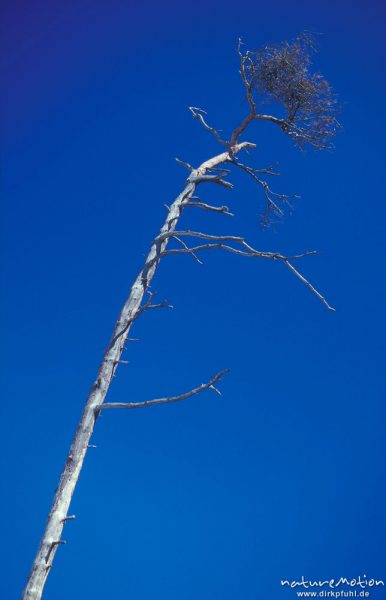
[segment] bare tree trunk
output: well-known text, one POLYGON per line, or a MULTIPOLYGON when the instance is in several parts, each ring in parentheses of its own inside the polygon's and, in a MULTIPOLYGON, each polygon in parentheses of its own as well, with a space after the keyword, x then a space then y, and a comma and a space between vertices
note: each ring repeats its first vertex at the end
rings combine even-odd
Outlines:
MULTIPOLYGON (((158 264, 171 236, 175 229, 184 207, 193 195, 198 183, 206 181, 221 182, 218 176, 208 174, 217 166, 231 160, 230 153, 226 151, 204 162, 199 168, 192 171, 184 189, 171 206, 159 235, 153 242, 145 262, 132 287, 115 325, 111 340, 102 360, 95 383, 92 387, 79 423, 59 482, 41 541, 22 596, 23 600, 41 600, 44 586, 53 562, 58 546, 64 542, 60 539, 65 521, 75 517, 67 516, 71 501, 101 406, 104 401, 116 369, 120 361, 125 342, 133 322, 146 307, 142 302, 156 271, 158 264)), ((244 148, 253 147, 252 143, 244 142, 232 147, 232 156, 244 148)))

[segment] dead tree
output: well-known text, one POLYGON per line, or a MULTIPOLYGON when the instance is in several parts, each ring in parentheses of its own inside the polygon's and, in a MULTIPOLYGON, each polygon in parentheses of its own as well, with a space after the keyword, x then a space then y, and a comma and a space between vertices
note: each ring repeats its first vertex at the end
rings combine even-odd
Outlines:
POLYGON ((206 160, 197 168, 177 159, 189 172, 184 188, 167 210, 165 222, 152 242, 144 264, 133 284, 115 325, 111 339, 105 352, 95 381, 91 389, 69 451, 38 550, 23 593, 23 600, 39 600, 59 546, 66 543, 62 538, 63 525, 76 517, 68 514, 71 500, 83 463, 98 417, 103 409, 132 409, 180 401, 210 389, 220 394, 216 386, 227 370, 221 371, 194 389, 180 395, 154 399, 144 402, 128 402, 106 403, 105 399, 113 377, 119 365, 124 362, 121 357, 133 323, 145 311, 169 306, 166 302, 156 302, 150 286, 161 259, 169 255, 188 254, 200 263, 199 255, 206 250, 220 249, 240 256, 280 263, 290 270, 330 311, 334 310, 325 298, 295 266, 300 259, 315 252, 305 252, 289 256, 276 252, 259 250, 239 235, 217 235, 176 227, 185 209, 200 209, 233 217, 227 206, 214 206, 203 202, 195 195, 198 188, 204 183, 233 188, 228 178, 230 171, 226 166, 242 170, 261 188, 264 202, 263 221, 268 224, 272 215, 280 215, 291 197, 273 191, 268 179, 277 174, 274 167, 256 168, 239 160, 238 156, 244 151, 255 148, 254 142, 240 140, 252 122, 270 121, 299 145, 322 149, 328 147, 336 129, 336 102, 329 84, 321 75, 310 71, 310 53, 313 41, 309 36, 301 35, 293 41, 265 47, 258 52, 244 51, 240 39, 238 47, 241 80, 245 89, 249 112, 226 140, 208 123, 205 110, 190 106, 191 113, 223 148, 222 152, 206 160), (266 100, 277 103, 284 112, 278 116, 258 111, 258 104, 266 100))

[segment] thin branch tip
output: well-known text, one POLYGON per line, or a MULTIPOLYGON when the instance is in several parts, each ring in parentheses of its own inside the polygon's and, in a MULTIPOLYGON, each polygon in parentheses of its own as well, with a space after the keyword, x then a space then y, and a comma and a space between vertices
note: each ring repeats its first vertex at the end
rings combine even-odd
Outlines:
POLYGON ((228 141, 223 140, 218 130, 211 126, 206 122, 204 118, 208 113, 204 110, 197 107, 189 106, 188 108, 192 115, 194 119, 198 119, 202 126, 211 133, 215 137, 216 141, 222 145, 228 146, 228 141))
POLYGON ((75 520, 76 518, 76 516, 74 515, 69 515, 67 516, 62 519, 62 522, 65 522, 71 520, 75 520))
POLYGON ((235 216, 234 213, 230 212, 229 207, 225 205, 219 206, 213 206, 206 203, 200 202, 201 201, 196 202, 188 201, 190 202, 186 202, 185 206, 189 206, 198 207, 204 210, 224 214, 230 216, 235 216))
POLYGON ((210 389, 220 396, 222 396, 222 394, 214 385, 210 385, 212 386, 209 386, 209 390, 210 389))
POLYGON ((175 160, 177 163, 186 168, 190 171, 193 171, 194 169, 190 164, 184 161, 183 161, 177 157, 176 156, 175 160))

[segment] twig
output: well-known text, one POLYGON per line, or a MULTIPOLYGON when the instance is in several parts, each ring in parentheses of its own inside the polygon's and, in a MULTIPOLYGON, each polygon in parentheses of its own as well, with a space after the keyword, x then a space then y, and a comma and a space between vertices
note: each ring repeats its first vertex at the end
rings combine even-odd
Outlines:
POLYGON ((48 561, 52 552, 57 546, 61 545, 65 545, 67 542, 64 540, 63 540, 59 539, 61 540, 52 541, 50 545, 49 546, 48 551, 45 557, 45 562, 48 563, 48 561))
MULTIPOLYGON (((224 369, 218 373, 207 382, 183 394, 177 396, 165 397, 142 402, 118 403, 104 403, 99 406, 98 410, 114 408, 121 408, 130 409, 139 408, 180 401, 191 397, 202 392, 207 389, 214 389, 214 384, 222 378, 230 369, 224 369)), ((213 390, 218 393, 218 390, 213 390)))
POLYGON ((183 161, 176 157, 175 159, 177 163, 183 166, 189 170, 189 171, 193 171, 194 169, 190 164, 184 161, 183 161))
POLYGON ((234 214, 230 212, 228 206, 222 205, 224 206, 219 206, 219 207, 200 202, 190 202, 185 202, 184 206, 193 206, 201 208, 204 210, 213 212, 220 213, 230 216, 234 216, 234 214))
POLYGON ((62 519, 62 522, 65 522, 71 520, 75 520, 76 518, 76 516, 74 515, 69 515, 67 516, 62 519))
POLYGON ((205 110, 195 107, 189 106, 189 110, 194 118, 199 120, 204 127, 206 129, 211 132, 219 143, 223 145, 228 146, 228 142, 224 141, 217 130, 206 123, 203 115, 207 114, 205 110))
POLYGON ((212 386, 209 386, 209 389, 213 390, 215 393, 221 396, 222 396, 222 394, 214 385, 210 385, 212 386))
POLYGON ((321 295, 318 291, 288 260, 285 259, 284 262, 289 269, 316 295, 330 311, 336 312, 336 309, 329 304, 325 297, 321 295))
POLYGON ((174 307, 174 306, 170 304, 165 300, 161 302, 156 304, 150 304, 145 307, 144 310, 148 310, 162 308, 168 308, 173 309, 174 307))
POLYGON ((67 542, 64 540, 58 540, 53 542, 52 541, 52 546, 59 545, 65 545, 67 542))
MULTIPOLYGON (((194 252, 198 252, 206 250, 216 249, 220 249, 224 250, 243 256, 248 257, 257 256, 256 254, 252 254, 248 252, 244 251, 238 249, 221 242, 211 243, 199 245, 191 248, 186 249, 171 249, 164 252, 164 255, 183 254, 194 252)), ((266 258, 274 258, 270 256, 266 258)), ((261 253, 259 256, 263 257, 261 253)))
MULTIPOLYGON (((183 240, 176 236, 174 236, 174 240, 175 238, 186 250, 190 250, 183 240)), ((189 252, 196 261, 197 262, 201 265, 204 263, 193 253, 195 252, 189 252)))
POLYGON ((240 73, 247 95, 247 99, 251 109, 251 112, 254 116, 256 113, 256 106, 253 98, 252 91, 252 81, 248 78, 246 65, 248 62, 249 68, 252 64, 252 60, 250 56, 250 52, 248 51, 244 54, 242 53, 241 48, 242 43, 242 38, 239 38, 237 51, 239 56, 240 62, 240 73))
POLYGON ((148 292, 149 294, 148 298, 144 304, 138 309, 133 319, 134 320, 136 319, 147 310, 149 310, 161 308, 168 308, 173 309, 173 305, 170 304, 165 300, 161 302, 156 304, 152 304, 151 302, 154 297, 157 294, 154 292, 148 292))
POLYGON ((272 168, 264 169, 256 169, 238 161, 234 156, 231 162, 236 166, 251 176, 255 182, 263 188, 264 193, 267 203, 267 210, 272 209, 281 216, 283 215, 283 211, 273 199, 273 197, 288 204, 290 199, 294 198, 299 198, 299 196, 295 195, 280 194, 271 190, 267 182, 259 178, 256 174, 265 173, 276 176, 280 174, 272 172, 272 168))

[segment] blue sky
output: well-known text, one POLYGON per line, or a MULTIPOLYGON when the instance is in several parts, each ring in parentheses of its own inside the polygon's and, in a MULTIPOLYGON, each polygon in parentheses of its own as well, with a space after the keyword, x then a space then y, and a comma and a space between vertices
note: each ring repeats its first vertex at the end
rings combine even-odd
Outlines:
POLYGON ((66 546, 59 549, 45 592, 46 600, 123 598, 140 600, 287 599, 295 594, 280 588, 280 579, 350 577, 361 575, 386 579, 384 352, 385 348, 385 216, 383 164, 385 87, 384 78, 384 7, 374 1, 321 3, 254 2, 136 3, 113 0, 108 2, 3 2, 1 66, 2 189, 1 222, 2 486, 2 567, 0 598, 18 599, 34 555, 75 427, 121 304, 164 217, 165 207, 181 191, 186 173, 174 160, 175 155, 195 165, 220 150, 214 141, 187 112, 189 104, 206 108, 213 124, 229 133, 245 114, 246 107, 237 71, 236 40, 240 34, 252 49, 309 30, 321 33, 315 64, 330 80, 342 101, 342 127, 333 153, 300 153, 273 125, 256 123, 246 136, 258 146, 248 159, 258 168, 279 160, 282 175, 275 189, 301 195, 291 214, 269 231, 259 228, 262 194, 244 174, 233 173, 234 191, 208 186, 199 191, 203 200, 231 206, 235 219, 192 211, 184 216, 184 226, 212 232, 245 235, 257 248, 292 253, 318 248, 320 255, 303 260, 302 270, 338 310, 332 315, 283 266, 214 253, 203 256, 203 267, 186 257, 170 257, 162 263, 153 287, 176 308, 143 315, 132 332, 143 341, 131 345, 109 395, 109 401, 142 400, 188 390, 226 366, 232 370, 221 384, 222 399, 208 392, 181 404, 133 412, 107 411, 99 421, 71 508, 78 518, 65 527, 66 546))

